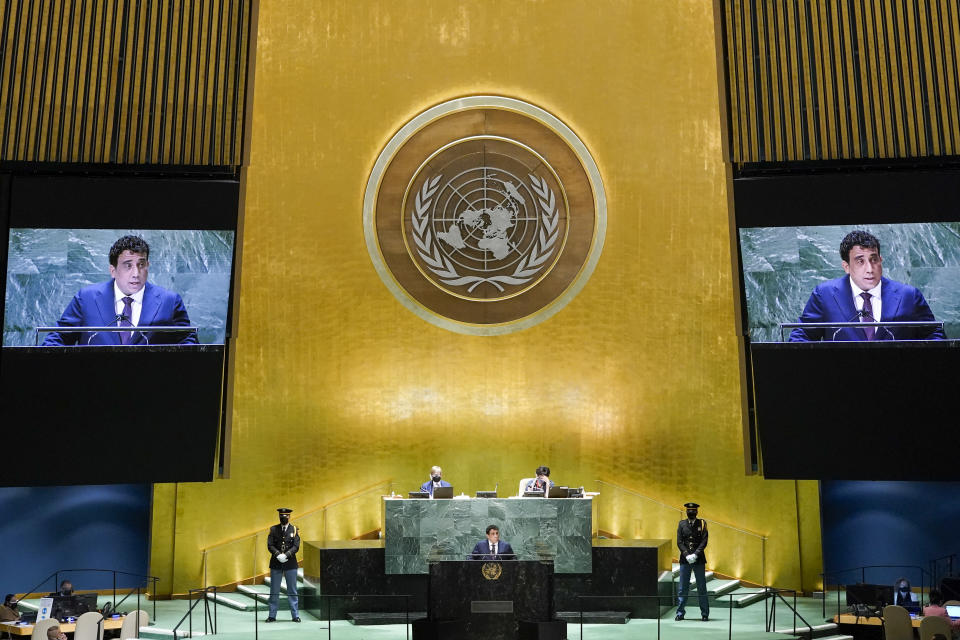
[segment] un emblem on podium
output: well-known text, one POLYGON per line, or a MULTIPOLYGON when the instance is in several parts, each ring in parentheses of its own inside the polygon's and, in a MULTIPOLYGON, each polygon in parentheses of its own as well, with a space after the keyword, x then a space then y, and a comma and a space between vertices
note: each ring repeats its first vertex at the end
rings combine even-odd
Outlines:
POLYGON ((484 562, 481 567, 481 573, 486 580, 498 580, 502 574, 502 565, 498 562, 484 562))
POLYGON ((382 280, 402 304, 425 320, 449 330, 476 335, 496 335, 527 328, 550 317, 568 303, 586 283, 602 251, 606 222, 605 195, 597 166, 579 138, 556 117, 526 102, 495 96, 476 96, 443 103, 415 117, 397 132, 379 155, 368 182, 364 200, 364 229, 368 250, 382 280))

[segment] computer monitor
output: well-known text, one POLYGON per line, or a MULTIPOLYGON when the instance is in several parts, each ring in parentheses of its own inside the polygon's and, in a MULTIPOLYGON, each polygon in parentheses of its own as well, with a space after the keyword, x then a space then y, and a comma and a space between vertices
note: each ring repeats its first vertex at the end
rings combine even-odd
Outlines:
POLYGON ((875 611, 879 611, 883 607, 893 602, 893 585, 865 584, 856 584, 846 586, 846 601, 847 605, 855 608, 865 608, 866 612, 875 611))
POLYGON ((565 486, 556 486, 548 488, 548 493, 546 497, 551 498, 565 498, 569 497, 569 488, 565 486))
POLYGON ((433 495, 433 499, 449 499, 453 498, 453 487, 452 486, 448 487, 438 487, 434 488, 433 495))
POLYGON ((51 617, 62 620, 69 617, 78 617, 84 613, 97 610, 97 593, 85 593, 83 594, 61 595, 56 595, 52 597, 53 601, 51 612, 51 617))

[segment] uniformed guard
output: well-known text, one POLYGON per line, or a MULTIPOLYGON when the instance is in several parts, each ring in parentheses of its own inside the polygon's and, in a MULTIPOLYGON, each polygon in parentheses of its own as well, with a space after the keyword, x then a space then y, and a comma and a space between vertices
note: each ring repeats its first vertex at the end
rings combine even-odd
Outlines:
POLYGON ((272 622, 276 620, 281 583, 281 578, 285 581, 287 594, 292 620, 297 623, 301 622, 298 612, 298 593, 297 589, 298 565, 296 554, 299 549, 301 541, 297 527, 289 522, 292 510, 288 508, 278 508, 279 518, 279 524, 271 527, 268 535, 267 546, 271 555, 270 564, 271 581, 269 603, 269 615, 265 622, 272 622))
POLYGON ((689 502, 684 504, 687 518, 679 521, 677 535, 677 544, 680 551, 680 567, 679 576, 678 607, 675 620, 680 621, 684 619, 685 613, 685 604, 690 586, 690 575, 692 570, 696 579, 699 603, 702 619, 706 622, 709 618, 709 603, 706 589, 705 568, 706 560, 704 550, 708 541, 707 525, 704 520, 697 518, 699 505, 693 502, 689 502))

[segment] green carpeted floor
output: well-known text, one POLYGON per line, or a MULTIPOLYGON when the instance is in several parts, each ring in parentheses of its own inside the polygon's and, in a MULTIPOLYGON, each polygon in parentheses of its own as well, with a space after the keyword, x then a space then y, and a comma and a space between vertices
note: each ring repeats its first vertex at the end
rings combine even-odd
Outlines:
MULTIPOLYGON (((305 613, 300 614, 303 622, 299 624, 289 621, 289 611, 281 610, 278 622, 267 624, 263 622, 267 612, 260 610, 256 632, 254 628, 254 613, 238 611, 221 606, 217 610, 218 633, 216 637, 220 640, 277 640, 299 638, 328 638, 340 640, 407 640, 405 625, 356 626, 346 621, 334 621, 330 630, 325 621, 320 621, 305 613)), ((665 640, 719 640, 731 637, 737 640, 785 640, 795 635, 765 632, 765 617, 764 606, 762 602, 744 608, 732 610, 732 626, 730 620, 731 610, 714 606, 711 611, 711 621, 701 622, 695 602, 687 611, 696 617, 680 622, 673 621, 673 611, 660 620, 659 637, 665 640)), ((572 640, 620 640, 653 639, 658 637, 657 620, 631 620, 627 625, 584 625, 582 636, 579 625, 568 625, 568 637, 572 640)), ((157 602, 157 628, 170 630, 182 618, 188 606, 184 600, 157 602)), ((800 615, 816 626, 824 621, 820 600, 801 598, 797 601, 800 615)), ((782 629, 792 627, 793 619, 788 609, 782 603, 777 606, 776 628, 782 629)), ((201 608, 195 610, 194 629, 203 632, 201 608)), ((833 616, 836 604, 828 602, 827 617, 833 616)), ((828 637, 839 633, 834 631, 824 635, 828 637)), ((150 633, 151 637, 159 638, 163 636, 150 633)), ((180 628, 186 629, 186 623, 180 628)))
MULTIPOLYGON (((665 640, 720 640, 728 638, 739 640, 784 640, 795 637, 792 633, 766 633, 765 628, 765 608, 763 602, 733 610, 714 605, 711 610, 711 621, 701 622, 695 597, 688 607, 689 620, 675 623, 673 610, 658 621, 654 620, 632 620, 626 625, 583 625, 582 634, 580 625, 568 624, 568 639, 573 640, 628 640, 661 638, 665 640)), ((299 638, 350 640, 408 640, 408 629, 403 625, 356 626, 347 621, 334 621, 331 627, 305 612, 301 613, 302 623, 293 623, 289 618, 289 610, 281 609, 277 622, 267 624, 265 606, 256 613, 256 629, 254 611, 240 611, 218 605, 216 612, 218 640, 285 640, 299 638)), ((150 629, 141 636, 150 639, 172 638, 171 631, 184 618, 189 606, 186 600, 157 601, 154 621, 154 602, 143 602, 143 608, 151 617, 150 629)), ((809 598, 798 598, 798 611, 811 625, 823 624, 822 601, 809 598)), ((793 627, 793 619, 789 609, 781 603, 777 605, 775 628, 783 630, 793 627)), ((193 610, 193 629, 196 636, 204 632, 202 603, 193 610)), ((837 604, 835 598, 827 603, 827 618, 834 615, 837 604)), ((179 629, 185 634, 190 624, 184 620, 179 629)), ((819 635, 825 637, 839 636, 836 630, 819 635)), ((212 617, 214 609, 211 602, 210 611, 212 617)), ((101 598, 101 606, 107 598, 101 598)), ((124 610, 134 608, 123 606, 124 610)))

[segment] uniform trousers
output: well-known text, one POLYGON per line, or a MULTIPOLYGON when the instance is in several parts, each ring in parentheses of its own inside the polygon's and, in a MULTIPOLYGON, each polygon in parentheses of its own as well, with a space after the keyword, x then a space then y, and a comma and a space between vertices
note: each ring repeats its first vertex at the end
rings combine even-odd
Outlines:
POLYGON ((692 565, 681 558, 679 577, 678 604, 677 615, 685 616, 685 604, 690 586, 690 576, 692 571, 695 576, 697 587, 699 604, 702 617, 709 617, 709 604, 706 585, 705 572, 705 563, 701 562, 692 565))

